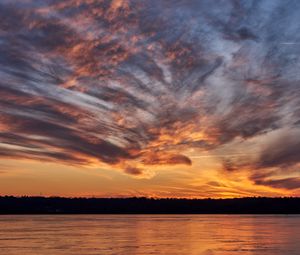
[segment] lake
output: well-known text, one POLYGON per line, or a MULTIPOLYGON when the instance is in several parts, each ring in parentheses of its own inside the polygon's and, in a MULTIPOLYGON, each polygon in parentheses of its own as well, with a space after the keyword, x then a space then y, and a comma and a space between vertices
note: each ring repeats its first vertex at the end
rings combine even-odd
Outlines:
POLYGON ((289 216, 281 215, 29 215, 25 216, 3 215, 0 218, 0 254, 7 255, 45 255, 93 255, 136 255, 157 254, 220 255, 233 255, 237 254, 248 255, 300 255, 300 215, 289 216))

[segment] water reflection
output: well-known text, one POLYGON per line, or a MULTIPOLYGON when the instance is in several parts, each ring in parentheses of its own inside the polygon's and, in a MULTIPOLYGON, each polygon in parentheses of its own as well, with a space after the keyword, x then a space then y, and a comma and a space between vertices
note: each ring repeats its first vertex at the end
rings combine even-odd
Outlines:
POLYGON ((117 254, 139 255, 150 254, 168 254, 215 255, 233 255, 237 254, 250 255, 294 255, 299 254, 300 244, 298 239, 300 235, 300 216, 254 216, 246 215, 242 216, 218 215, 87 215, 81 216, 71 215, 59 216, 0 216, 0 254, 22 254, 27 255, 40 254, 64 254, 96 255, 117 254))

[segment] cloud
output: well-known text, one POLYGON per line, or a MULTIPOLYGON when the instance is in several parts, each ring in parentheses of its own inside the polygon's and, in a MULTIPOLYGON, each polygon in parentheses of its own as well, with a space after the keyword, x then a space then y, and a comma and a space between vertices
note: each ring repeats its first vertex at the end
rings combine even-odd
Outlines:
POLYGON ((228 173, 241 171, 244 174, 248 175, 250 180, 257 185, 262 185, 276 188, 280 188, 290 190, 300 188, 299 177, 300 164, 299 145, 299 130, 296 128, 283 128, 276 131, 271 132, 267 135, 261 135, 252 141, 255 145, 257 152, 252 154, 246 153, 242 155, 238 155, 234 158, 226 157, 223 158, 223 169, 228 173))
POLYGON ((271 143, 266 146, 261 153, 260 157, 257 163, 258 168, 276 167, 287 168, 296 164, 300 163, 300 133, 298 129, 290 129, 282 132, 278 135, 277 139, 272 140, 271 143))
MULTIPOLYGON (((178 164, 191 165, 192 161, 185 152, 189 149, 211 151, 240 139, 245 143, 249 140, 286 127, 299 130, 300 114, 300 92, 298 87, 300 60, 299 47, 282 45, 282 42, 296 42, 300 41, 299 4, 296 0, 283 3, 276 1, 227 1, 221 4, 214 1, 102 1, 71 0, 66 2, 52 1, 4 1, 0 5, 0 156, 12 158, 30 158, 38 160, 51 160, 81 165, 86 165, 97 162, 123 168, 126 173, 137 175, 142 174, 146 165, 178 164), (137 165, 137 169, 126 166, 137 165)), ((267 148, 256 165, 257 169, 297 164, 299 146, 295 140, 277 150, 267 148)), ((225 168, 234 169, 230 161, 225 161, 225 168)))
POLYGON ((299 174, 300 156, 299 152, 300 146, 299 136, 300 134, 297 128, 292 129, 284 129, 277 132, 275 136, 271 140, 271 141, 264 146, 255 162, 253 163, 252 168, 257 169, 256 172, 251 175, 251 179, 255 184, 260 185, 270 186, 275 188, 294 189, 300 188, 299 178, 294 176, 299 174))
POLYGON ((156 153, 151 154, 147 153, 146 153, 144 158, 142 158, 142 162, 146 165, 167 165, 165 164, 174 165, 179 164, 190 165, 192 164, 191 160, 187 157, 183 155, 177 154, 173 155, 175 154, 156 153))
POLYGON ((125 173, 132 175, 141 175, 143 173, 141 169, 134 167, 126 167, 125 169, 125 173))
POLYGON ((257 180, 254 184, 268 186, 275 188, 281 188, 289 190, 297 189, 300 188, 300 178, 282 178, 284 179, 279 179, 261 180, 257 180))

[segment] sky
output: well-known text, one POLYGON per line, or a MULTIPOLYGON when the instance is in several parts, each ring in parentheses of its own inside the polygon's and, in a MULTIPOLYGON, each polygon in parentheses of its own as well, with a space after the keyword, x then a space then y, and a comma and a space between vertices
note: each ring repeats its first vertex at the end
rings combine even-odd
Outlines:
POLYGON ((300 196, 300 1, 284 0, 239 1, 219 0, 0 0, 0 195, 90 196, 107 197, 149 196, 156 197, 219 198, 253 196, 300 196))

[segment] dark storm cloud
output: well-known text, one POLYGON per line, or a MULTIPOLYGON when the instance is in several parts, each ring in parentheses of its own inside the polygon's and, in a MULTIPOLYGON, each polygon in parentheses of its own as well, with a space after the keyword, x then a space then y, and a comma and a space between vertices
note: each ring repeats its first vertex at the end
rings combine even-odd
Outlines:
POLYGON ((251 176, 251 180, 257 185, 270 186, 268 187, 279 188, 289 190, 297 189, 300 188, 300 178, 298 177, 290 177, 286 178, 281 176, 281 177, 276 176, 277 173, 276 170, 272 170, 274 171, 266 171, 254 174, 251 176))
POLYGON ((262 185, 269 186, 276 188, 281 188, 290 190, 300 188, 300 178, 283 178, 285 179, 271 180, 261 180, 254 182, 258 185, 262 185))
POLYGON ((299 129, 295 128, 285 128, 272 133, 263 140, 261 144, 257 145, 258 153, 256 153, 255 157, 251 157, 252 155, 246 153, 238 154, 234 158, 226 157, 223 158, 223 170, 229 173, 234 171, 250 169, 249 175, 249 179, 257 185, 262 185, 277 188, 291 190, 300 188, 300 184, 298 176, 300 172, 300 142, 299 144, 300 133, 299 129))
MULTIPOLYGON (((4 157, 19 157, 54 160, 83 164, 96 160, 123 168, 127 174, 142 175, 142 168, 136 168, 135 164, 192 164, 191 160, 181 153, 187 148, 210 150, 231 142, 238 137, 245 140, 283 128, 290 127, 299 129, 300 92, 299 88, 300 46, 299 1, 187 1, 183 0, 169 1, 86 1, 82 0, 58 1, 3 1, 0 7, 0 155, 4 157)), ((279 167, 297 164, 299 147, 297 141, 277 151, 265 150, 257 168, 279 167)), ((225 165, 230 171, 233 167, 229 160, 225 165)))
POLYGON ((262 152, 259 159, 257 164, 259 168, 276 167, 289 167, 294 165, 300 162, 300 132, 293 130, 287 130, 286 132, 276 139, 269 144, 262 152))

